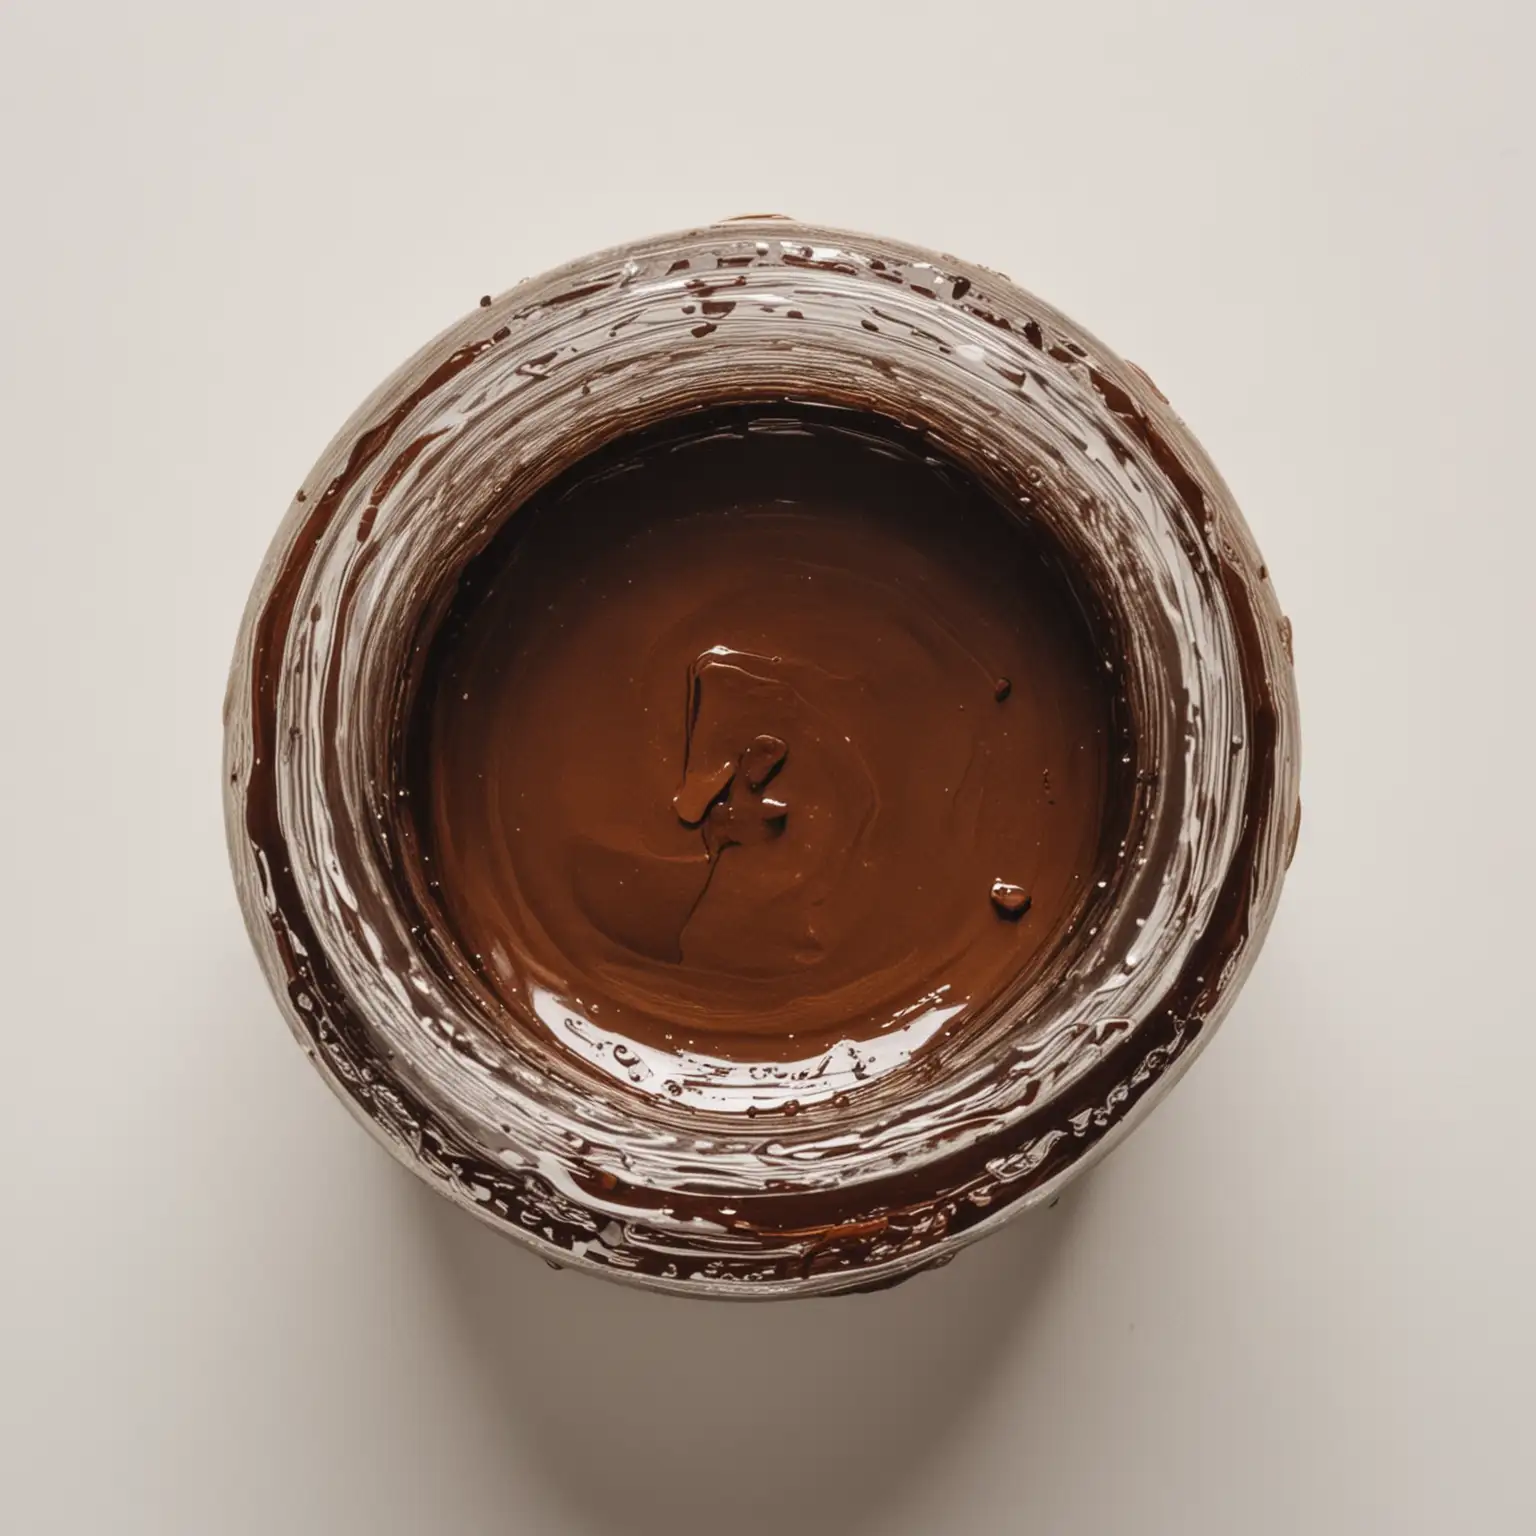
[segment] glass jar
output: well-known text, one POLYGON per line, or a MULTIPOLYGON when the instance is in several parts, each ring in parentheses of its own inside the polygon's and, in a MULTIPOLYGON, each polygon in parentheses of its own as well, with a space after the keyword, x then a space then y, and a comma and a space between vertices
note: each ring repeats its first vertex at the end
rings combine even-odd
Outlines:
MULTIPOLYGON (((943 1260, 1011 1215, 1048 1198, 1119 1139, 1177 1079, 1228 1009, 1266 932, 1298 829, 1298 726, 1288 629, 1251 536, 1219 475, 1152 383, 1059 313, 990 270, 896 242, 763 217, 643 241, 577 261, 490 299, 407 361, 357 412, 305 480, 261 568, 239 636, 226 704, 225 792, 230 859, 251 938, 292 1030, 339 1095, 398 1159, 458 1204, 555 1262, 682 1293, 761 1298, 869 1288, 943 1260), (547 1030, 500 1029, 474 975, 434 941, 392 826, 414 654, 468 562, 532 494, 602 443, 702 407, 762 400, 858 407, 919 435, 1052 540, 1092 600, 1129 729, 1123 840, 1106 854, 1091 900, 1051 955, 949 1041, 882 1075, 748 1110, 725 1091, 690 1103, 639 1091, 600 1049, 579 1057, 547 1030)), ((528 988, 530 1010, 563 1005, 528 988)))

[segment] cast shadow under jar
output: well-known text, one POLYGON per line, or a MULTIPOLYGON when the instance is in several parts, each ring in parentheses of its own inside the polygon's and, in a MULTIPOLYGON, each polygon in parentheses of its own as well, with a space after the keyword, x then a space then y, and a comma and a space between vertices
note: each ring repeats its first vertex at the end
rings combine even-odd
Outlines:
POLYGON ((1065 1260, 1083 1191, 1079 1186, 1052 1207, 1025 1213, 942 1268, 881 1292, 782 1303, 738 1304, 668 1297, 552 1269, 425 1190, 409 1189, 411 1212, 424 1230, 423 1252, 439 1267, 445 1311, 464 1335, 466 1360, 489 1418, 544 1472, 560 1498, 602 1530, 634 1536, 749 1536, 783 1529, 792 1510, 796 1529, 812 1533, 877 1531, 946 1441, 962 1435, 1053 1270, 1065 1260))

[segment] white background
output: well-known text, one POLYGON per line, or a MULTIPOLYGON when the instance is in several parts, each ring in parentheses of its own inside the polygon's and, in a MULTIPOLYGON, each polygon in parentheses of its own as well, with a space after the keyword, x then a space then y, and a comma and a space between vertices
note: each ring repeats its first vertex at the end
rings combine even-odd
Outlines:
POLYGON ((127 1536, 835 1533, 1199 1536, 1536 1530, 1536 1197, 1533 1193, 1532 772, 1533 43, 1523 0, 852 5, 630 4, 32 4, 0 5, 0 997, 0 1529, 127 1536), (902 236, 994 265, 1061 306, 1151 373, 1214 455, 1246 509, 1295 626, 1305 746, 1303 842, 1267 952, 1222 1034, 1146 1127, 1059 1205, 891 1294, 745 1310, 656 1298, 550 1270, 435 1200, 366 1140, 288 1039, 249 954, 227 877, 219 808, 219 700, 241 604, 278 517, 329 434, 390 367, 489 290, 624 237, 764 209, 902 236))

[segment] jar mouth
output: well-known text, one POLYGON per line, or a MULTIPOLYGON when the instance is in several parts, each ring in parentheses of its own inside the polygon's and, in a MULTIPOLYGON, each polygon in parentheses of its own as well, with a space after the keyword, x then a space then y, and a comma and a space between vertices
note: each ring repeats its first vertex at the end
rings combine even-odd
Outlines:
MULTIPOLYGON (((626 1027, 611 1000, 592 1009, 573 980, 584 968, 559 946, 541 963, 509 937, 466 938, 445 895, 444 846, 432 833, 432 707, 442 705, 439 615, 454 629, 484 589, 495 589, 527 541, 526 520, 564 520, 571 485, 621 481, 633 498, 636 472, 699 446, 815 442, 890 465, 943 487, 969 486, 969 475, 937 457, 930 438, 843 400, 811 400, 719 401, 703 396, 683 415, 666 418, 617 441, 595 440, 566 476, 545 483, 517 505, 494 509, 492 543, 469 563, 490 562, 466 598, 463 568, 446 573, 443 591, 399 580, 385 597, 379 628, 411 641, 402 653, 406 676, 381 692, 378 774, 390 784, 382 805, 400 809, 389 830, 398 851, 395 896, 408 910, 438 977, 489 1028, 531 1036, 529 1048, 558 1047, 540 1059, 577 1093, 593 1074, 642 1099, 668 1094, 668 1109, 737 1116, 793 1115, 825 1104, 840 1110, 895 1073, 903 1077, 887 1089, 892 1110, 937 1066, 928 1056, 953 1038, 942 1068, 964 1071, 995 1047, 994 1034, 1017 1035, 1020 1016, 1044 1006, 1093 941, 1119 883, 1139 784, 1129 721, 1117 720, 1119 649, 1094 593, 1079 590, 1060 551, 1033 527, 1026 547, 1038 573, 1014 601, 1038 600, 1040 584, 1059 601, 1085 651, 1083 684, 1098 689, 1103 669, 1105 780, 1096 813, 1096 844, 1066 910, 1043 914, 1043 943, 1023 960, 1009 958, 1000 984, 975 991, 954 984, 947 949, 933 954, 937 973, 884 1000, 866 996, 846 1005, 831 1028, 732 1036, 729 1024, 702 1025, 673 987, 675 972, 665 965, 656 992, 631 992, 626 1001, 659 1019, 665 1045, 626 1027)), ((1029 525, 1027 508, 993 505, 972 491, 970 510, 988 518, 977 534, 995 540, 1010 521, 1029 525)), ((720 489, 732 500, 760 493, 751 474, 720 489)), ((1012 924, 997 917, 978 886, 990 928, 1017 944, 1012 924)), ((753 1021, 775 1012, 758 991, 746 1001, 753 1021)), ((799 968, 787 972, 794 992, 815 985, 799 968)), ((549 722, 529 717, 523 734, 538 739, 549 722)), ((885 927, 881 912, 868 911, 866 929, 885 927)), ((1016 781, 1009 798, 1028 799, 1030 787, 1016 781)), ((461 682, 447 692, 455 715, 461 682)), ((543 931, 535 908, 528 921, 543 931)))
MULTIPOLYGON (((673 1288, 763 1293, 846 1288, 923 1264, 1080 1167, 1173 1079, 1222 1014, 1268 923, 1289 849, 1295 801, 1295 702, 1281 616, 1240 515, 1197 445, 1143 378, 1069 321, 991 272, 897 244, 771 220, 668 236, 584 260, 521 286, 443 334, 379 390, 322 459, 274 545, 247 611, 226 709, 230 849, 248 925, 291 1022, 348 1100, 399 1154, 481 1215, 555 1257, 673 1288), (855 408, 912 433, 1044 533, 1085 594, 1125 711, 1127 749, 1114 798, 1115 837, 1069 935, 957 1036, 887 1074, 795 1094, 794 1117, 737 1111, 730 1083, 675 1103, 594 1071, 499 1026, 482 982, 421 917, 426 897, 393 801, 419 655, 465 567, 535 493, 605 443, 725 403, 855 408)), ((558 993, 530 977, 528 1008, 581 1045, 558 993)))

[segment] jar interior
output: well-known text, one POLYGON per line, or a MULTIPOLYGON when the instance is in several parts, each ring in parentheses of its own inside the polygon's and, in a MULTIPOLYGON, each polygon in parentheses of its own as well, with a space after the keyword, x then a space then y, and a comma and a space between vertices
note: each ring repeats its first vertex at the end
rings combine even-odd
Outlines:
POLYGON ((391 828, 416 929, 442 980, 506 1035, 557 1063, 687 1107, 752 1114, 844 1099, 896 1073, 953 1067, 994 1046, 998 1025, 1027 1034, 1030 998, 1046 999, 1099 931, 1094 915, 1112 899, 1137 809, 1136 746, 1112 607, 1094 576, 1057 537, 1062 515, 1041 516, 1050 488, 990 485, 920 428, 864 408, 778 398, 710 405, 653 422, 593 449, 532 494, 502 498, 477 549, 424 593, 390 732, 391 828))

